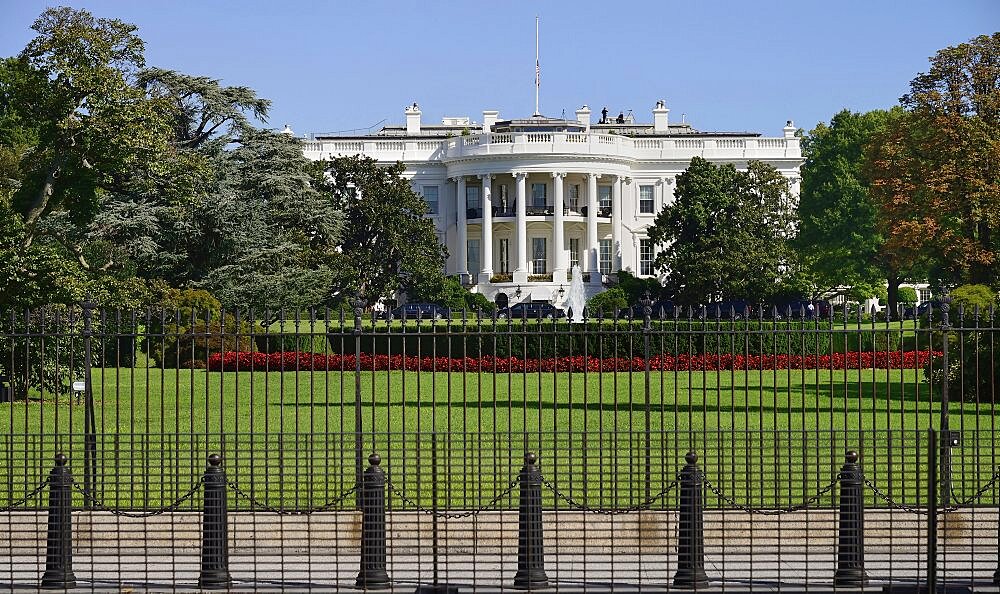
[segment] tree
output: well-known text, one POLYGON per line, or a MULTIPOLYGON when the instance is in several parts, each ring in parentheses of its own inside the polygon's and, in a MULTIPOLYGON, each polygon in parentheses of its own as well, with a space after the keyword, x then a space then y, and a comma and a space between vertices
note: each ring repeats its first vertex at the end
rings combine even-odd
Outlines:
POLYGON ((665 246, 656 256, 655 267, 666 272, 665 288, 680 303, 693 305, 716 299, 760 299, 769 297, 792 255, 787 243, 793 227, 788 182, 776 169, 758 161, 749 161, 747 171, 739 171, 731 164, 717 165, 695 156, 686 171, 678 176, 674 202, 659 213, 647 233, 655 243, 665 246))
POLYGON ((807 265, 820 292, 826 292, 840 286, 876 286, 887 280, 890 310, 895 312, 896 290, 914 266, 898 267, 883 251, 885 240, 878 222, 878 207, 871 195, 865 171, 866 146, 878 134, 884 131, 893 119, 902 117, 902 110, 896 108, 890 111, 881 110, 859 113, 843 110, 832 118, 829 126, 821 123, 805 137, 803 144, 805 162, 802 168, 802 185, 798 211, 800 226, 794 244, 801 258, 807 265))
POLYGON ((447 253, 443 245, 438 240, 432 220, 423 217, 427 211, 426 201, 412 190, 408 181, 402 177, 404 164, 382 165, 367 157, 335 157, 325 164, 331 178, 329 185, 338 206, 344 213, 344 225, 341 240, 341 263, 338 290, 359 296, 369 304, 391 296, 399 289, 407 290, 429 277, 441 274, 447 253))
POLYGON ((935 282, 1000 285, 1000 262, 998 258, 1000 222, 1000 32, 941 50, 932 58, 930 70, 911 80, 910 91, 899 100, 907 112, 876 137, 868 167, 886 238, 885 254, 899 264, 929 260, 935 282))

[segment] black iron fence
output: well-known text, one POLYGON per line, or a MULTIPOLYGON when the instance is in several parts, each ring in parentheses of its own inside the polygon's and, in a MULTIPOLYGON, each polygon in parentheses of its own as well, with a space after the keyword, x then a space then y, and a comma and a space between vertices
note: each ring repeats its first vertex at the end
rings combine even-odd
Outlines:
POLYGON ((641 320, 597 315, 584 321, 504 320, 469 311, 446 320, 372 320, 361 310, 292 312, 108 311, 85 306, 5 313, 0 324, 0 428, 0 529, 9 536, 0 548, 0 584, 62 588, 213 587, 346 589, 430 585, 564 589, 641 587, 743 589, 756 582, 782 587, 860 584, 986 586, 995 581, 1000 534, 995 386, 998 370, 993 312, 932 311, 919 320, 863 319, 834 311, 822 319, 796 315, 702 316, 696 311, 646 312, 641 320))

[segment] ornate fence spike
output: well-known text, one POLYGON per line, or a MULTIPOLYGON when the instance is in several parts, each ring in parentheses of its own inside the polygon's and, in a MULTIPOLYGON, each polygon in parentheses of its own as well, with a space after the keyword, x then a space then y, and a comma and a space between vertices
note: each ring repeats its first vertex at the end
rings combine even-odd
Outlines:
POLYGON ((548 578, 544 568, 544 551, 542 517, 542 474, 536 465, 537 457, 534 453, 528 452, 524 456, 525 464, 520 473, 519 525, 518 542, 518 569, 514 579, 514 587, 518 589, 532 589, 548 587, 548 578))
POLYGON ((704 504, 703 495, 704 475, 697 464, 698 456, 694 451, 690 451, 685 455, 686 465, 680 474, 680 501, 678 555, 678 569, 674 577, 673 584, 674 588, 691 589, 707 588, 709 583, 704 564, 704 529, 703 510, 704 504))
POLYGON ((73 481, 70 470, 67 466, 67 457, 59 452, 55 457, 55 465, 50 472, 48 480, 49 496, 46 560, 46 568, 41 580, 41 589, 69 589, 76 587, 76 578, 73 571, 72 546, 72 511, 71 492, 73 481))

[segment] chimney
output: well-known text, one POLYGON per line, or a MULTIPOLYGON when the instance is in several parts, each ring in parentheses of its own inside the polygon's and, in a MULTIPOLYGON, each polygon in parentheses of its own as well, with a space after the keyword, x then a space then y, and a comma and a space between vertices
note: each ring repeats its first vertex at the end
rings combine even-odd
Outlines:
POLYGON ((419 107, 415 101, 412 105, 405 108, 406 122, 406 131, 408 135, 419 135, 421 128, 421 112, 419 107))
POLYGON ((483 110, 483 132, 488 133, 492 132, 492 126, 498 121, 499 115, 499 111, 495 110, 483 110))
POLYGON ((589 132, 590 130, 591 118, 591 110, 587 105, 583 105, 580 109, 576 110, 577 121, 582 124, 586 126, 586 131, 589 132))
POLYGON ((669 121, 668 117, 670 109, 666 108, 664 100, 659 100, 652 112, 653 114, 654 132, 659 133, 667 133, 669 130, 669 121))
POLYGON ((789 139, 795 137, 795 133, 797 129, 794 124, 795 123, 791 120, 786 121, 786 125, 783 129, 784 134, 784 138, 789 139))

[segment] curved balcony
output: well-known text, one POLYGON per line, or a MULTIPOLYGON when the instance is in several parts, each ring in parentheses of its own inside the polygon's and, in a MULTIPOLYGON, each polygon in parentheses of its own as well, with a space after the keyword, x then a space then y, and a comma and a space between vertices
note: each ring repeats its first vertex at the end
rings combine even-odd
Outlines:
MULTIPOLYGON (((552 206, 527 206, 525 209, 527 217, 550 217, 554 216, 554 210, 552 206)), ((507 209, 503 210, 498 207, 493 207, 492 215, 493 219, 516 218, 517 215, 516 210, 507 209)), ((568 208, 564 208, 563 215, 570 217, 579 217, 586 218, 588 213, 588 207, 584 206, 578 209, 568 208)), ((482 219, 482 208, 468 208, 466 213, 467 221, 471 222, 474 220, 482 219)), ((597 219, 609 219, 612 215, 612 211, 611 207, 603 207, 598 209, 597 219)))

